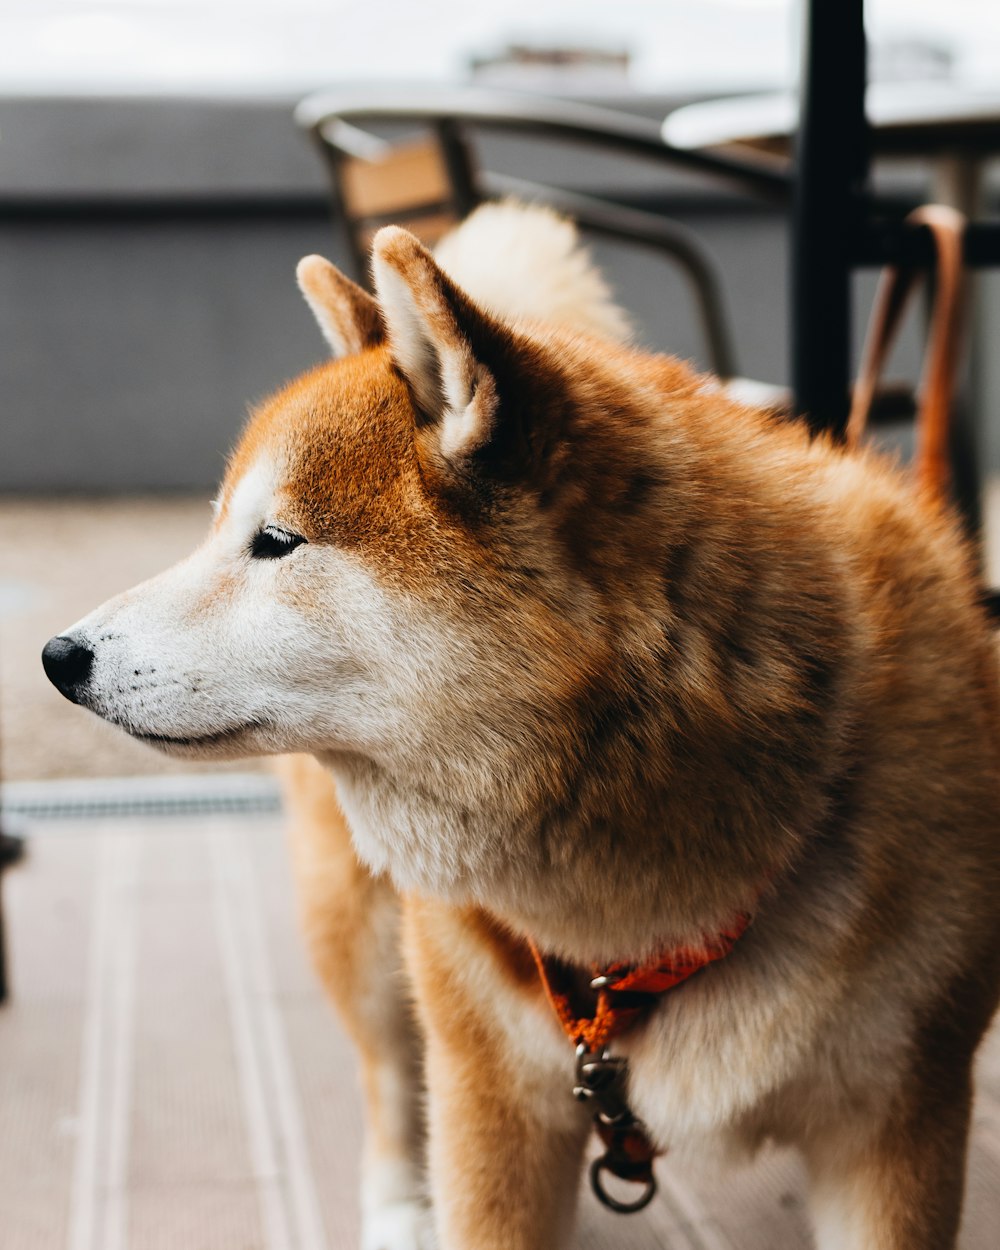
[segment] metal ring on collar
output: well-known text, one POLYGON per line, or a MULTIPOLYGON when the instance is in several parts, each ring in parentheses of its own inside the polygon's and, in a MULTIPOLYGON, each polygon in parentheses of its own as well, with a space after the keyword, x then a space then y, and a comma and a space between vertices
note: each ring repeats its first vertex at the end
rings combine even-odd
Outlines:
POLYGON ((643 1210, 651 1201, 657 1192, 657 1181, 651 1173, 645 1177, 637 1178, 637 1182, 645 1186, 639 1196, 630 1201, 624 1201, 615 1197, 605 1189, 602 1174, 606 1170, 616 1175, 608 1160, 608 1156, 604 1155, 594 1160, 590 1166, 589 1175, 592 1189, 601 1203, 615 1212, 625 1214, 633 1213, 643 1210))

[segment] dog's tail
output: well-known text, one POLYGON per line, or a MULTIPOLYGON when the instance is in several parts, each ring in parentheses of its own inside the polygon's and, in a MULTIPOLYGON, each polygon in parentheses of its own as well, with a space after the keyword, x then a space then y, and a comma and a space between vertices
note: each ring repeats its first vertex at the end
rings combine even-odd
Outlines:
POLYGON ((628 316, 613 300, 610 288, 580 240, 575 224, 546 207, 506 201, 482 205, 438 243, 434 254, 444 270, 485 307, 507 317, 537 320, 619 341, 625 341, 632 335, 628 316))

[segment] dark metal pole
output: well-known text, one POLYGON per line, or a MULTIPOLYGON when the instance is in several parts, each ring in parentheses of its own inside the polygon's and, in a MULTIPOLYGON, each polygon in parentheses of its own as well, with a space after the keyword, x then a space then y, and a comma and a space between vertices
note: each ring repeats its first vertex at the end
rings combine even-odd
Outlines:
POLYGON ((5 869, 16 862, 24 855, 24 840, 0 829, 0 1004, 4 1003, 9 995, 8 965, 5 920, 3 901, 3 878, 5 869))
POLYGON ((831 429, 841 435, 846 423, 851 365, 850 339, 851 323, 850 292, 852 252, 868 170, 868 134, 864 108, 866 64, 862 0, 807 0, 803 9, 803 50, 800 87, 800 116, 796 144, 796 173, 793 201, 791 265, 791 377, 797 411, 804 413, 814 430, 831 429))
POLYGON ((481 198, 478 192, 470 149, 462 133, 460 124, 452 119, 439 119, 435 125, 435 129, 447 172, 456 214, 460 220, 468 215, 478 204, 481 198))

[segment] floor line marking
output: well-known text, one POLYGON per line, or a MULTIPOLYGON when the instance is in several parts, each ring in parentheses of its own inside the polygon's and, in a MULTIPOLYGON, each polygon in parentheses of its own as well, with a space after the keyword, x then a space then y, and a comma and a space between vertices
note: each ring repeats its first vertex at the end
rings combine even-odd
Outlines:
POLYGON ((67 1250, 93 1250, 98 1189, 102 1095, 106 1022, 104 1016, 105 963, 112 920, 111 907, 114 860, 117 848, 113 835, 105 831, 99 834, 91 909, 83 1024, 81 1034, 77 1095, 76 1136, 67 1228, 67 1250))
POLYGON ((251 1009, 245 954, 242 953, 237 921, 238 905, 231 866, 226 862, 229 849, 215 828, 208 835, 212 866, 212 897, 220 953, 251 1162, 258 1194, 268 1250, 292 1250, 289 1214, 282 1186, 274 1130, 267 1105, 260 1040, 251 1009))
POLYGON ((233 869, 235 883, 240 896, 247 955, 261 1017, 262 1028, 276 1102, 278 1127, 284 1152, 286 1172, 298 1234, 297 1250, 327 1250, 327 1242, 306 1134, 304 1117, 275 988, 262 917, 262 908, 246 832, 230 830, 224 835, 227 848, 226 859, 233 869))
POLYGON ((130 1143, 134 1067, 136 942, 136 903, 137 867, 141 843, 133 836, 125 832, 119 837, 118 871, 114 878, 112 917, 114 943, 110 958, 108 1057, 109 1085, 107 1105, 108 1136, 104 1191, 106 1195, 100 1250, 128 1250, 128 1163, 130 1143))

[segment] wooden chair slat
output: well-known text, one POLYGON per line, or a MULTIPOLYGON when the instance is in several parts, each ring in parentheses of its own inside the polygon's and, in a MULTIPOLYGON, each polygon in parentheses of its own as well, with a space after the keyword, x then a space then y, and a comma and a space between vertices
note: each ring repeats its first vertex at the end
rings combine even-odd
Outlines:
POLYGON ((341 193, 345 209, 353 218, 383 217, 424 205, 451 202, 453 195, 447 169, 439 145, 432 139, 397 144, 374 159, 348 158, 340 163, 341 193))

